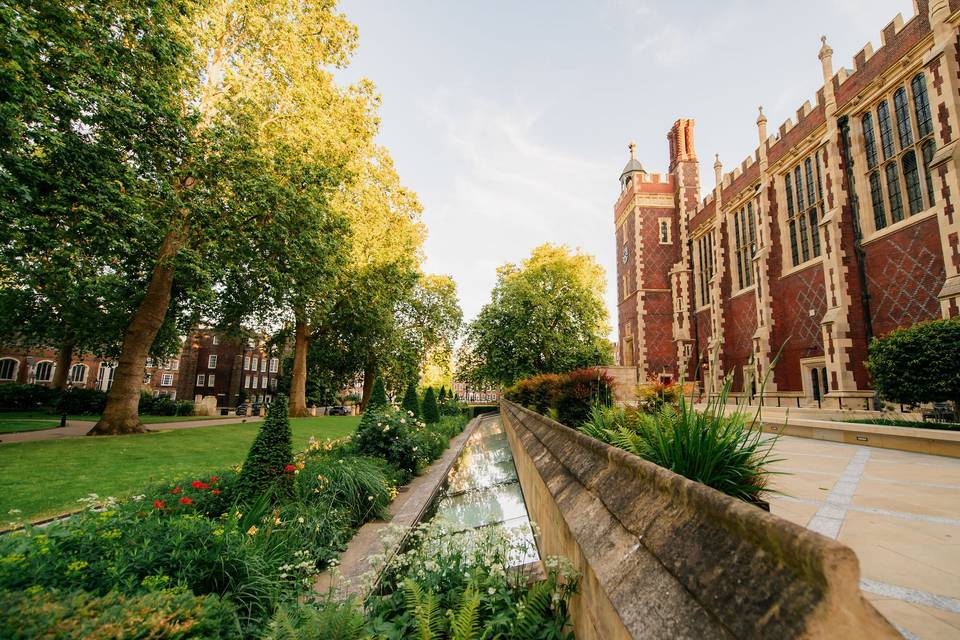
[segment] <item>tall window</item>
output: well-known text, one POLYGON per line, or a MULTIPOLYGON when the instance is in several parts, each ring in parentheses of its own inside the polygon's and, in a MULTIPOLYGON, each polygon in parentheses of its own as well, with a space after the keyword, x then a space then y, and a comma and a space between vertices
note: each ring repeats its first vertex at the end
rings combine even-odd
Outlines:
POLYGON ((876 133, 874 129, 872 112, 865 113, 861 118, 873 217, 875 231, 902 220, 908 215, 914 215, 932 206, 936 202, 930 166, 935 150, 932 118, 924 75, 920 73, 912 78, 908 86, 896 87, 892 96, 897 135, 894 140, 888 100, 882 100, 876 107, 876 118, 882 147, 883 163, 881 167, 875 149, 876 133))
POLYGON ((658 220, 659 228, 659 240, 660 244, 671 244, 670 221, 668 218, 661 218, 658 220))
POLYGON ((785 175, 785 191, 788 219, 787 224, 792 262, 793 266, 797 266, 821 255, 821 248, 819 224, 823 203, 822 172, 822 153, 819 149, 794 167, 792 171, 785 175))
POLYGON ((214 346, 219 345, 220 341, 220 339, 218 335, 214 334, 212 337, 212 343, 214 346))
POLYGON ((218 359, 218 355, 209 355, 208 358, 208 368, 216 368, 218 359))
POLYGON ((697 251, 696 254, 696 277, 698 298, 697 303, 697 308, 709 304, 711 295, 710 290, 711 286, 710 281, 714 274, 714 267, 713 248, 714 240, 712 230, 699 238, 696 242, 697 251))
POLYGON ((215 385, 215 374, 209 374, 207 378, 207 386, 210 387, 214 387, 215 385))
POLYGON ((738 289, 743 289, 752 285, 753 279, 752 261, 756 251, 756 231, 753 202, 751 201, 734 213, 734 230, 735 250, 738 284, 738 289))
POLYGON ((72 383, 81 383, 85 382, 88 368, 86 365, 78 363, 71 368, 69 376, 69 381, 72 383))
POLYGON ((173 382, 173 374, 166 373, 161 375, 161 386, 166 387, 172 386, 173 382))
POLYGON ((205 374, 198 374, 197 377, 196 381, 196 385, 197 387, 201 387, 205 385, 205 374))
POLYGON ((36 364, 35 373, 35 382, 48 382, 52 380, 53 367, 53 363, 49 361, 41 361, 36 364))
POLYGON ((264 356, 261 361, 261 365, 260 370, 262 372, 266 372, 267 370, 268 363, 268 359, 264 356))
POLYGON ((244 370, 249 370, 250 366, 250 359, 249 355, 244 357, 243 366, 244 370))
POLYGON ((257 371, 259 364, 259 359, 257 356, 253 356, 251 360, 251 368, 253 371, 257 371))
POLYGON ((278 371, 279 363, 279 359, 274 357, 270 359, 270 372, 273 373, 277 373, 278 371))
POLYGON ((0 359, 0 380, 12 380, 16 378, 18 367, 18 361, 12 358, 0 359))

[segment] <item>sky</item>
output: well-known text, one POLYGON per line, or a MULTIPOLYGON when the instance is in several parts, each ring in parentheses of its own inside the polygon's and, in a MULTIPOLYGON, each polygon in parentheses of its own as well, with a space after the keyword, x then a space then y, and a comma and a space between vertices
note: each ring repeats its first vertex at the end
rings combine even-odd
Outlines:
POLYGON ((454 276, 465 318, 471 320, 489 299, 499 264, 524 260, 534 246, 547 242, 570 245, 595 256, 607 272, 611 339, 616 337, 614 203, 619 192, 619 175, 629 156, 628 142, 636 140, 638 157, 648 172, 667 172, 667 132, 678 117, 696 119, 695 142, 701 166, 701 196, 714 187, 713 156, 718 153, 727 173, 757 148, 757 106, 763 105, 771 134, 808 99, 812 105, 823 78, 817 54, 824 34, 833 50, 834 70, 853 67, 853 56, 869 41, 878 50, 881 30, 900 12, 907 21, 914 12, 911 0, 700 1, 604 0, 502 1, 344 0, 340 7, 359 28, 359 46, 351 65, 339 75, 344 83, 367 76, 382 95, 380 143, 391 150, 403 183, 419 195, 428 232, 424 271, 454 276))

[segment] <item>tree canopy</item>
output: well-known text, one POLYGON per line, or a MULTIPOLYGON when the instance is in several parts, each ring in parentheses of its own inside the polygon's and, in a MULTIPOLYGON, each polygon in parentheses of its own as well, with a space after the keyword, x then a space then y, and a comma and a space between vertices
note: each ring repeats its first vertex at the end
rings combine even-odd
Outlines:
POLYGON ((953 401, 960 409, 960 319, 955 318, 922 323, 909 327, 895 330, 883 337, 873 340, 870 345, 868 367, 879 395, 887 400, 912 405, 926 402, 953 401))
POLYGON ((593 257, 563 246, 544 244, 534 249, 529 257, 518 265, 509 263, 500 267, 491 300, 468 326, 464 342, 457 354, 457 374, 459 379, 477 384, 509 385, 518 380, 542 373, 559 373, 612 362, 612 348, 607 336, 609 329, 608 317, 603 298, 606 283, 603 269, 593 257))

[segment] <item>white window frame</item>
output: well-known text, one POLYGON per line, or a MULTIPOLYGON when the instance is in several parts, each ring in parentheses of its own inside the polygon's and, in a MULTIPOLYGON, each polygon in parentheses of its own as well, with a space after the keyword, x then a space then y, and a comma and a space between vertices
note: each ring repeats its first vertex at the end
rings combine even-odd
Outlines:
POLYGON ((215 354, 208 355, 208 360, 207 367, 213 369, 217 367, 218 356, 215 354))
POLYGON ((270 359, 270 368, 269 366, 270 373, 277 373, 279 366, 279 359, 275 357, 270 359))
POLYGON ((10 377, 0 377, 0 380, 8 381, 9 380, 16 380, 18 376, 19 371, 20 361, 14 358, 0 358, 0 364, 8 361, 13 363, 10 377))
POLYGON ((201 387, 205 386, 205 382, 206 378, 205 374, 198 374, 197 377, 196 381, 196 385, 197 387, 201 387))
POLYGON ((215 385, 215 374, 210 373, 212 374, 208 374, 207 379, 207 386, 210 387, 214 387, 215 385))
POLYGON ((257 371, 259 364, 259 359, 256 355, 251 358, 251 370, 253 371, 257 371))
POLYGON ((34 368, 34 373, 33 377, 35 382, 51 382, 55 375, 56 364, 51 360, 40 360, 35 363, 34 368), (41 366, 45 364, 48 365, 49 376, 45 378, 40 378, 39 373, 41 366))
POLYGON ((244 388, 250 388, 250 381, 251 377, 249 374, 245 376, 245 381, 244 388))
POLYGON ((268 360, 265 355, 261 360, 261 364, 260 371, 262 373, 266 373, 268 364, 268 360))
POLYGON ((251 360, 249 355, 244 357, 243 365, 243 369, 245 370, 249 370, 250 368, 250 362, 251 360))
POLYGON ((72 365, 68 374, 68 381, 75 384, 82 384, 86 382, 89 368, 86 364, 81 363, 77 363, 72 365), (79 369, 82 370, 82 375, 78 378, 73 373, 79 369))
POLYGON ((173 385, 173 374, 169 373, 164 373, 161 377, 160 387, 169 387, 173 385))
POLYGON ((216 346, 219 345, 220 341, 219 335, 215 334, 212 337, 212 345, 216 346))
POLYGON ((252 384, 251 388, 253 389, 257 389, 258 388, 259 376, 255 375, 254 374, 251 378, 252 384))
POLYGON ((266 389, 268 388, 268 378, 265 376, 261 376, 261 388, 266 389))
POLYGON ((668 245, 672 244, 672 220, 668 217, 658 218, 658 226, 657 230, 659 243, 662 245, 668 245), (667 237, 664 239, 664 235, 667 237))

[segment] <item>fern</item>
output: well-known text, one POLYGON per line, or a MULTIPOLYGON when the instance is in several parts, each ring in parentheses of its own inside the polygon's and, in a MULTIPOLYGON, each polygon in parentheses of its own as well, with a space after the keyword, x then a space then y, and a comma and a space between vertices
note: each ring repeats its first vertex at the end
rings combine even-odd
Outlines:
POLYGON ((353 601, 339 602, 328 600, 313 606, 306 604, 287 604, 278 608, 264 636, 264 640, 361 640, 368 637, 364 630, 365 619, 353 601))
POLYGON ((440 611, 440 607, 435 595, 431 590, 425 593, 420 585, 410 578, 406 578, 403 582, 405 600, 408 610, 413 613, 420 640, 439 640, 443 637, 444 627, 443 618, 440 611))
POLYGON ((474 640, 479 630, 479 621, 478 611, 480 603, 480 596, 472 586, 465 591, 460 605, 456 613, 448 612, 450 627, 450 640, 474 640))
POLYGON ((517 619, 513 637, 524 638, 530 638, 535 637, 539 629, 548 624, 551 618, 550 612, 551 608, 552 586, 549 582, 541 582, 531 586, 523 601, 523 608, 517 619))

